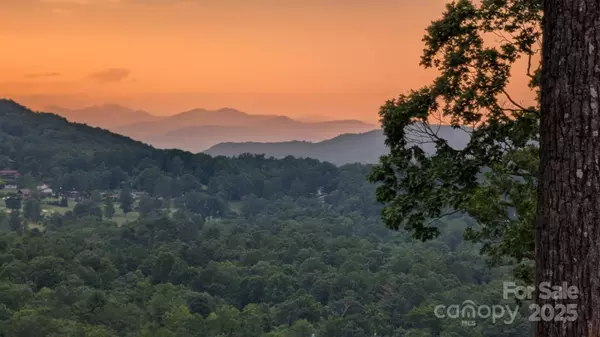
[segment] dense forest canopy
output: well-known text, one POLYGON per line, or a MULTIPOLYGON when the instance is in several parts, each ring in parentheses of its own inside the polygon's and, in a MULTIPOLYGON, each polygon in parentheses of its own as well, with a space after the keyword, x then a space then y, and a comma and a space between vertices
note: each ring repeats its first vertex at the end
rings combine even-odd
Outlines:
POLYGON ((100 129, 69 123, 55 115, 35 113, 11 101, 0 101, 0 162, 3 168, 20 170, 19 187, 31 187, 46 182, 60 196, 55 203, 60 212, 40 213, 46 200, 36 193, 22 200, 7 199, 7 209, 0 212, 0 337, 65 336, 234 336, 247 337, 312 336, 521 336, 531 330, 527 317, 519 314, 511 324, 481 319, 467 326, 459 319, 438 319, 433 311, 434 306, 460 304, 467 300, 493 305, 503 304, 502 285, 507 270, 489 268, 479 254, 480 247, 463 241, 464 230, 477 224, 457 213, 440 224, 441 236, 429 243, 414 242, 408 233, 388 231, 379 220, 381 207, 375 200, 375 187, 365 179, 373 167, 364 164, 338 166, 310 159, 270 159, 263 156, 214 157, 173 150, 159 150, 100 129), (117 213, 135 212, 136 217, 116 222, 117 213), (69 196, 74 189, 83 196, 76 200, 69 196))

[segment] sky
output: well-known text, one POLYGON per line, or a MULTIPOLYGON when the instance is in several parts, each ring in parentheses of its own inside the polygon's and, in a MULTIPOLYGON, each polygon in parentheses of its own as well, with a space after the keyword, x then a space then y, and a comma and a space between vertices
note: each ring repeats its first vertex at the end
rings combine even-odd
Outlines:
POLYGON ((13 98, 36 109, 54 105, 76 108, 93 104, 116 103, 162 115, 175 113, 199 107, 210 108, 232 107, 246 112, 330 119, 350 118, 376 122, 378 109, 386 100, 431 81, 436 74, 418 66, 425 28, 443 12, 445 0, 109 0, 0 0, 0 45, 4 46, 0 59, 0 96, 13 98))

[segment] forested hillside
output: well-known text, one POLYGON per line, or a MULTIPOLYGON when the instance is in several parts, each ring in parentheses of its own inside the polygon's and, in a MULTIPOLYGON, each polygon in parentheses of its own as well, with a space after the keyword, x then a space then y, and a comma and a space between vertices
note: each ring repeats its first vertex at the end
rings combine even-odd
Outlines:
POLYGON ((342 165, 352 163, 360 163, 373 164, 377 162, 380 156, 389 152, 385 145, 385 138, 381 130, 374 130, 369 132, 357 134, 344 134, 331 139, 320 142, 308 142, 298 141, 265 143, 255 142, 244 142, 238 143, 230 142, 218 144, 203 152, 210 155, 220 155, 232 157, 247 153, 252 154, 263 154, 267 157, 282 158, 289 156, 304 158, 312 158, 333 163, 337 165, 342 165))
MULTIPOLYGON (((263 154, 267 157, 282 158, 290 156, 302 158, 312 158, 340 165, 355 163, 374 164, 378 162, 380 157, 389 153, 389 149, 385 143, 386 138, 381 130, 374 130, 363 133, 348 133, 320 142, 306 142, 298 141, 265 143, 255 142, 243 142, 239 143, 231 142, 218 144, 203 152, 211 155, 238 156, 244 154, 263 154)), ((469 134, 463 129, 439 125, 433 125, 432 130, 441 138, 447 140, 452 147, 459 148, 464 148, 469 141, 469 134)), ((418 127, 410 131, 412 143, 419 146, 428 154, 432 154, 436 152, 435 143, 430 141, 430 136, 422 133, 418 127)))
POLYGON ((69 123, 62 118, 51 114, 37 114, 11 101, 0 101, 0 167, 15 169, 24 174, 31 174, 51 184, 56 189, 85 191, 118 189, 126 186, 161 197, 174 197, 190 191, 206 190, 211 194, 234 200, 240 200, 243 196, 251 194, 268 198, 278 195, 287 194, 308 196, 316 193, 319 188, 329 193, 336 185, 336 170, 334 165, 311 160, 288 158, 284 160, 271 160, 260 157, 247 156, 234 160, 222 157, 213 158, 207 155, 198 155, 178 150, 158 150, 139 142, 100 129, 69 123))
POLYGON ((310 159, 285 158, 280 160, 248 155, 230 158, 160 150, 102 130, 68 123, 55 115, 36 114, 10 101, 0 101, 0 167, 20 171, 19 188, 44 182, 57 191, 79 191, 83 197, 76 202, 56 191, 69 204, 64 211, 40 214, 36 193, 23 201, 23 208, 11 202, 10 211, 0 211, 0 337, 74 336, 176 337, 209 336, 248 337, 286 337, 439 336, 526 336, 531 332, 527 317, 518 316, 511 325, 484 319, 465 326, 460 319, 434 317, 435 305, 459 305, 466 300, 488 305, 502 303, 502 283, 507 277, 507 270, 488 268, 479 253, 479 248, 462 240, 463 230, 476 224, 458 214, 439 224, 442 235, 428 244, 412 240, 409 234, 388 231, 379 220, 380 205, 375 202, 375 186, 365 180, 372 167, 365 165, 345 165, 340 167, 310 159), (131 206, 140 217, 123 223, 114 220, 114 207, 126 208, 132 190, 142 194, 131 206), (120 194, 118 205, 112 205, 109 195, 120 194))

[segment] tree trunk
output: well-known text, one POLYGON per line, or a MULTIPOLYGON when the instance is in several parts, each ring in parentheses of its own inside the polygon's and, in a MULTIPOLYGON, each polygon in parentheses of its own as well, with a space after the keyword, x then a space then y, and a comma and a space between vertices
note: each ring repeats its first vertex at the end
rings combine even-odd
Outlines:
POLYGON ((548 282, 553 286, 576 286, 579 292, 577 299, 543 299, 538 291, 537 303, 541 306, 550 305, 554 312, 550 320, 547 316, 537 323, 536 336, 552 337, 559 336, 600 337, 600 120, 598 95, 600 91, 600 0, 543 0, 544 18, 543 66, 541 84, 541 105, 540 146, 541 154, 536 233, 536 283, 548 282), (562 321, 557 318, 562 310, 561 305, 576 305, 577 319, 568 322, 569 315, 565 314, 562 321))

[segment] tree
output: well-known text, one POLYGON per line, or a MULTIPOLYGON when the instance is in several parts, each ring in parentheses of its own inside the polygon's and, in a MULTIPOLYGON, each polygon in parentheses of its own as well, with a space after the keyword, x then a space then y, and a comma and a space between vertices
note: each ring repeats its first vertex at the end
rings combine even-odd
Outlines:
POLYGON ((243 198, 243 203, 241 209, 242 214, 247 217, 251 217, 262 212, 267 207, 268 203, 266 200, 259 198, 253 194, 251 194, 243 198))
POLYGON ((7 208, 11 210, 16 211, 20 210, 22 206, 21 202, 21 198, 17 195, 11 194, 12 195, 8 195, 5 199, 5 204, 7 208))
POLYGON ((223 216, 227 212, 228 208, 226 204, 222 200, 217 197, 209 195, 199 192, 190 192, 185 195, 184 199, 185 204, 185 208, 189 211, 196 214, 200 214, 204 216, 223 216))
POLYGON ((514 65, 519 59, 526 60, 529 89, 533 96, 539 86, 540 66, 535 64, 541 35, 541 2, 537 0, 510 0, 484 1, 458 0, 448 5, 442 19, 433 22, 427 31, 421 65, 427 68, 436 67, 440 74, 432 84, 387 102, 380 109, 382 125, 391 154, 382 157, 370 176, 370 181, 379 183, 376 200, 386 205, 381 214, 384 224, 393 229, 406 228, 416 239, 429 240, 440 235, 439 221, 454 214, 468 214, 478 223, 465 231, 466 238, 479 243, 492 264, 514 263, 516 276, 532 284, 535 240, 536 182, 539 165, 539 101, 530 106, 521 104, 512 97, 507 86, 514 65), (462 144, 456 140, 462 136, 467 140, 462 144), (490 44, 490 35, 499 37, 490 44))
POLYGON ((433 23, 425 39, 426 47, 421 63, 427 67, 436 67, 442 72, 434 84, 387 102, 381 109, 382 122, 391 154, 383 157, 371 176, 371 181, 383 183, 378 189, 378 200, 386 204, 381 216, 390 228, 406 227, 417 238, 427 240, 440 234, 436 219, 458 212, 467 213, 477 220, 479 226, 466 232, 468 238, 483 243, 483 250, 495 263, 518 262, 517 275, 532 283, 531 262, 536 264, 536 283, 546 282, 559 286, 564 282, 579 289, 580 297, 577 301, 538 298, 539 305, 576 304, 578 317, 576 321, 545 320, 537 324, 537 336, 600 336, 600 297, 593 295, 600 281, 597 259, 600 254, 596 224, 600 218, 598 167, 599 150, 592 145, 599 134, 598 93, 600 86, 597 53, 600 47, 600 5, 594 0, 556 1, 514 0, 484 1, 477 5, 470 1, 462 0, 449 5, 443 19, 433 23), (508 93, 507 85, 513 64, 520 57, 527 59, 527 75, 531 79, 530 88, 537 91, 541 105, 523 106, 508 93), (439 135, 431 122, 435 117, 467 132, 470 136, 467 146, 457 149, 439 135), (535 66, 536 44, 541 34, 543 4, 543 68, 535 66), (428 155, 415 141, 433 141, 436 154, 428 155), (485 45, 484 34, 494 33, 501 38, 495 46, 485 45))
POLYGON ((102 219, 102 210, 99 205, 90 200, 83 200, 75 205, 73 209, 73 213, 78 217, 82 217, 91 216, 95 217, 98 219, 102 219))
POLYGON ((161 253, 156 261, 152 274, 152 279, 154 283, 165 283, 169 280, 169 275, 175 263, 175 257, 170 253, 161 253))
POLYGON ((65 208, 69 207, 68 198, 63 196, 60 200, 60 204, 59 202, 60 207, 64 207, 65 208))
POLYGON ((4 325, 3 331, 6 336, 23 337, 40 337, 52 335, 58 331, 58 328, 56 322, 42 312, 30 309, 23 309, 11 315, 13 316, 4 325))
POLYGON ((600 336, 600 298, 596 295, 600 281, 600 238, 598 230, 600 219, 600 165, 600 149, 597 145, 600 129, 599 96, 600 88, 600 62, 597 57, 600 49, 600 4, 595 0, 557 0, 544 2, 544 22, 543 67, 541 76, 540 171, 540 182, 538 188, 536 239, 536 283, 547 282, 552 285, 562 285, 564 281, 570 286, 578 287, 579 299, 547 299, 538 295, 539 306, 576 305, 577 317, 568 324, 554 320, 537 323, 537 336, 600 336))
POLYGON ((105 218, 110 219, 112 219, 116 211, 113 203, 109 196, 108 195, 105 199, 104 204, 104 210, 103 208, 105 218))
POLYGON ((35 178, 30 174, 26 174, 17 178, 17 186, 20 188, 31 188, 31 189, 35 188, 35 178))
POLYGON ((240 327, 241 331, 244 331, 244 336, 251 337, 259 337, 264 335, 265 329, 264 325, 265 321, 261 310, 259 305, 255 304, 247 304, 241 313, 241 325, 240 327))
POLYGON ((59 283, 64 272, 65 272, 63 259, 55 256, 38 256, 29 263, 29 276, 30 278, 36 286, 38 291, 44 287, 51 287, 59 283))
POLYGON ((40 202, 36 199, 31 198, 27 200, 26 200, 23 211, 23 216, 27 219, 33 221, 37 221, 41 220, 42 215, 42 211, 40 202))
POLYGON ((184 168, 184 163, 180 156, 176 156, 172 158, 172 159, 168 164, 167 170, 176 176, 179 176, 183 174, 184 168))
POLYGON ((90 199, 92 202, 98 205, 102 202, 102 197, 100 192, 96 190, 95 190, 91 192, 90 199))
POLYGON ((140 199, 137 206, 137 210, 140 214, 140 216, 145 217, 154 212, 158 213, 162 208, 162 203, 159 199, 147 196, 144 196, 140 198, 140 199))
POLYGON ((12 231, 14 231, 19 234, 22 234, 24 230, 23 222, 22 221, 18 210, 13 210, 10 215, 9 220, 9 226, 12 231))
POLYGON ((123 213, 127 214, 133 210, 133 206, 134 200, 131 191, 128 187, 125 187, 121 192, 119 197, 120 205, 121 210, 122 209, 123 213))
POLYGON ((0 190, 5 188, 6 184, 4 180, 0 179, 0 190))

